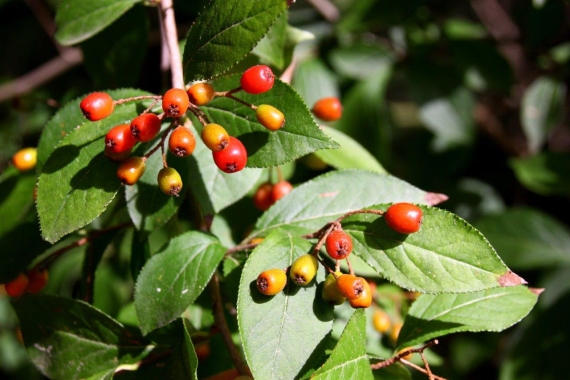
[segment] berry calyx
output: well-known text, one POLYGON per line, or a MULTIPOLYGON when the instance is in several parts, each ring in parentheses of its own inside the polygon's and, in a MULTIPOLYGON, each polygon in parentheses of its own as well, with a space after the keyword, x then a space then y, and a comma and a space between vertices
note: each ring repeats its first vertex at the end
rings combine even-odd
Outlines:
POLYGON ((114 127, 109 131, 105 137, 105 148, 111 153, 120 153, 125 152, 133 148, 136 143, 136 138, 131 134, 130 124, 121 124, 114 127))
POLYGON ((372 292, 368 283, 366 280, 362 279, 362 282, 363 288, 361 293, 360 296, 354 299, 349 299, 349 301, 350 305, 354 308, 367 308, 371 305, 372 301, 372 292))
POLYGON ((376 310, 373 316, 372 320, 374 328, 379 332, 383 334, 384 334, 389 331, 390 328, 392 324, 391 325, 391 320, 388 314, 382 310, 376 310))
POLYGON ((153 139, 159 133, 161 126, 161 122, 157 115, 150 113, 146 113, 148 114, 143 114, 133 119, 130 125, 131 133, 135 137, 136 141, 143 142, 147 142, 153 139))
POLYGON ((228 146, 222 150, 212 152, 213 158, 216 165, 219 169, 227 173, 234 173, 240 171, 246 166, 247 160, 247 152, 244 145, 236 138, 230 135, 228 146))
POLYGON ((189 100, 187 92, 183 89, 176 88, 172 88, 166 92, 163 96, 162 101, 162 107, 166 115, 166 116, 175 118, 184 115, 187 110, 189 106, 189 100))
POLYGON ((206 83, 197 83, 188 88, 187 92, 189 99, 189 101, 195 105, 200 106, 204 105, 210 102, 214 98, 215 92, 214 88, 210 84, 206 83))
POLYGON ((179 157, 185 157, 191 154, 194 150, 196 145, 196 141, 194 135, 191 130, 183 126, 178 126, 171 134, 169 138, 169 150, 175 155, 179 157))
POLYGON ((289 193, 290 193, 293 188, 292 184, 287 181, 283 180, 275 184, 272 189, 272 196, 273 202, 275 202, 282 198, 289 193))
POLYGON ((421 209, 417 206, 412 204, 403 202, 394 204, 388 208, 384 215, 385 221, 389 227, 397 232, 404 234, 409 234, 417 232, 420 228, 423 214, 421 209))
POLYGON ((24 294, 28 285, 29 281, 27 275, 23 273, 19 273, 17 277, 13 280, 5 284, 5 288, 6 292, 9 296, 13 298, 18 297, 24 294))
POLYGON ((218 124, 212 123, 205 125, 201 133, 201 138, 204 143, 210 150, 215 151, 219 151, 227 147, 231 138, 225 128, 218 124))
POLYGON ((272 71, 268 66, 264 65, 258 65, 250 68, 245 71, 242 75, 240 82, 241 88, 246 92, 252 94, 260 94, 270 90, 273 86, 275 78, 275 76, 272 71))
POLYGON ((309 284, 315 276, 317 272, 318 268, 318 261, 312 254, 306 254, 299 257, 295 260, 291 266, 290 271, 290 277, 297 285, 301 286, 305 286, 309 284))
POLYGON ((336 284, 339 291, 342 295, 346 297, 349 301, 360 297, 365 287, 364 283, 366 282, 363 278, 350 274, 343 274, 337 278, 336 284))
POLYGON ((335 121, 341 118, 342 114, 342 106, 338 98, 334 97, 326 97, 318 100, 314 105, 312 111, 315 116, 324 121, 335 121))
POLYGON ((262 104, 257 107, 256 112, 257 121, 267 129, 271 131, 276 131, 282 128, 285 123, 285 119, 284 115, 281 111, 274 107, 266 104, 262 104))
POLYGON ((37 160, 37 149, 30 147, 28 148, 24 148, 16 152, 12 157, 12 162, 15 168, 20 171, 27 171, 32 169, 36 166, 37 160))
POLYGON ((260 273, 256 281, 256 285, 260 293, 272 296, 277 294, 283 290, 286 285, 287 281, 287 277, 284 270, 276 268, 270 269, 260 273))
POLYGON ((140 178, 144 174, 146 167, 145 161, 140 157, 133 156, 121 162, 117 170, 117 176, 121 181, 125 185, 134 185, 140 178))
POLYGON ((37 294, 44 288, 48 281, 49 273, 47 269, 43 268, 44 269, 37 269, 31 270, 28 274, 29 281, 27 286, 26 291, 33 294, 37 294))
MULTIPOLYGON (((333 274, 329 274, 326 278, 323 287, 322 292, 322 296, 323 300, 333 305, 340 305, 346 301, 346 297, 343 296, 338 289, 336 283, 336 278, 333 274)), ((343 273, 339 272, 336 272, 337 276, 339 276, 343 273)))
POLYGON ((254 206, 258 209, 262 211, 266 211, 274 202, 272 195, 273 184, 269 183, 262 183, 258 188, 253 196, 253 200, 254 206))
POLYGON ((167 195, 173 196, 177 196, 181 190, 183 185, 180 174, 174 169, 170 167, 165 167, 159 171, 157 178, 158 184, 161 191, 167 195))
POLYGON ((101 92, 95 92, 90 94, 83 99, 80 104, 80 108, 83 114, 87 119, 91 121, 95 121, 100 120, 108 116, 113 112, 114 108, 114 103, 112 98, 107 93, 101 92))
POLYGON ((352 238, 343 229, 338 229, 331 232, 328 236, 325 243, 326 250, 330 257, 336 260, 344 259, 349 256, 352 251, 353 247, 352 238))

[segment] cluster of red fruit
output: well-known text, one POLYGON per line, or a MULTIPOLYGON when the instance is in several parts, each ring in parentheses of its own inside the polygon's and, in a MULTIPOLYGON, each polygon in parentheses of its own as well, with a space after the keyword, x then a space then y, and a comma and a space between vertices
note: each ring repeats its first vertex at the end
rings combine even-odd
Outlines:
POLYGON ((254 206, 258 209, 262 211, 266 210, 277 201, 289 193, 293 188, 292 184, 285 180, 281 180, 275 184, 268 182, 261 184, 256 191, 253 197, 254 206))
MULTIPOLYGON (((170 152, 179 157, 189 156, 195 150, 196 140, 191 130, 183 125, 178 125, 178 120, 190 110, 202 123, 201 139, 212 152, 213 160, 218 168, 227 173, 234 173, 243 169, 247 162, 247 151, 242 142, 235 137, 229 135, 225 128, 218 124, 208 122, 206 115, 198 108, 208 103, 217 96, 231 98, 246 104, 255 111, 258 122, 270 131, 276 131, 284 126, 285 120, 283 113, 271 105, 265 104, 256 106, 235 98, 233 94, 241 90, 251 94, 260 94, 270 90, 274 83, 275 77, 269 66, 259 65, 250 68, 243 73, 240 82, 240 87, 226 92, 216 92, 209 83, 196 83, 187 89, 171 88, 161 97, 151 97, 157 100, 161 99, 163 112, 159 116, 146 110, 129 124, 123 124, 113 127, 105 137, 105 155, 116 161, 122 161, 116 173, 123 184, 134 185, 144 173, 146 159, 157 150, 152 150, 143 157, 129 157, 136 143, 152 141, 159 133, 163 119, 172 118, 174 123, 165 133, 159 144, 164 153, 163 143, 170 130, 174 128, 170 134, 168 145, 170 152)), ((116 104, 131 100, 136 100, 144 97, 114 101, 107 93, 97 92, 89 95, 81 102, 80 108, 87 119, 93 121, 101 120, 112 113, 116 104)), ((175 169, 168 167, 164 158, 163 167, 157 178, 160 189, 167 195, 178 195, 182 187, 181 177, 175 169)))
POLYGON ((49 275, 47 269, 33 269, 25 275, 25 273, 21 273, 13 280, 4 285, 6 293, 11 297, 18 297, 26 293, 38 294, 44 287, 47 283, 49 275))
MULTIPOLYGON (((352 272, 348 274, 344 274, 339 271, 339 260, 347 259, 353 248, 352 238, 342 228, 338 222, 328 234, 324 243, 327 253, 336 263, 337 272, 327 268, 330 273, 325 280, 322 290, 322 299, 334 305, 339 305, 348 300, 352 308, 366 308, 371 305, 373 296, 370 285, 364 278, 355 276, 352 272)), ((422 212, 419 207, 409 203, 397 203, 390 206, 383 215, 388 226, 398 233, 407 234, 417 232, 421 226, 422 212)), ((306 286, 312 281, 318 271, 318 260, 315 254, 308 254, 301 256, 295 260, 289 269, 289 276, 297 286, 306 286)), ((287 281, 286 269, 274 268, 260 273, 256 282, 258 290, 263 294, 272 296, 277 294, 285 288, 287 281)))

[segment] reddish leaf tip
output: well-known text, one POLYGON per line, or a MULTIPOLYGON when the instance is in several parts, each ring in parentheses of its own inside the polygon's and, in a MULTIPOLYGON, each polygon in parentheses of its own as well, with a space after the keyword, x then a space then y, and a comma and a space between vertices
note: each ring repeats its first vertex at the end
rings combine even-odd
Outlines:
POLYGON ((450 198, 446 195, 441 193, 437 193, 428 192, 425 196, 425 200, 429 206, 433 206, 441 203, 444 202, 450 198))
POLYGON ((501 287, 506 287, 527 284, 527 281, 526 281, 522 278, 513 272, 509 271, 500 277, 499 276, 498 282, 501 287))
POLYGON ((539 295, 546 289, 543 288, 529 288, 529 290, 533 293, 538 296, 539 295))

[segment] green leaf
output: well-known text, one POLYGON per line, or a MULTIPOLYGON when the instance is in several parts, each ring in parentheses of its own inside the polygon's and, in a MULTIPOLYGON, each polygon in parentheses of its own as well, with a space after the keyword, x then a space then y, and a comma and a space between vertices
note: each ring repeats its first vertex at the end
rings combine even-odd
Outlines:
POLYGON ((460 18, 451 18, 444 20, 443 31, 447 37, 451 39, 458 40, 476 40, 484 38, 489 34, 483 25, 472 21, 460 18))
POLYGON ((391 52, 383 46, 379 45, 360 44, 356 44, 350 46, 336 49, 331 52, 330 57, 331 63, 337 72, 352 79, 361 80, 368 80, 369 76, 375 74, 381 66, 391 66, 393 59, 391 52))
POLYGON ((204 289, 217 266, 224 256, 225 250, 214 237, 197 231, 191 231, 170 240, 167 246, 159 253, 154 255, 146 264, 139 275, 136 285, 134 298, 141 329, 145 335, 155 329, 166 325, 179 317, 186 308, 195 301, 198 296, 204 289))
POLYGON ((255 229, 248 239, 258 236, 265 236, 272 230, 276 228, 282 228, 299 235, 312 233, 347 212, 380 203, 404 201, 424 204, 428 203, 429 194, 411 185, 388 174, 382 174, 359 170, 343 170, 326 173, 293 189, 288 195, 279 201, 261 216, 257 223, 255 229))
POLYGON ((306 287, 298 287, 290 281, 283 291, 274 296, 265 296, 258 292, 255 282, 260 273, 271 268, 288 268, 296 258, 309 252, 312 246, 308 241, 283 232, 277 231, 265 239, 253 252, 247 261, 243 269, 238 296, 238 320, 241 340, 246 358, 254 378, 265 379, 292 379, 301 374, 305 364, 319 344, 331 330, 333 317, 333 308, 322 301, 320 288, 317 284, 325 279, 324 267, 320 266, 316 279, 306 287))
POLYGON ((31 361, 37 366, 44 375, 50 378, 69 379, 81 379, 103 373, 122 364, 139 362, 148 352, 147 343, 134 336, 116 321, 85 302, 54 296, 39 296, 28 295, 13 301, 14 308, 18 316, 24 341, 31 361))
MULTIPOLYGON (((138 115, 141 110, 147 107, 140 102, 132 102, 117 107, 112 115, 98 122, 86 122, 66 136, 57 146, 43 167, 38 180, 38 190, 37 207, 43 238, 53 243, 66 234, 76 230, 86 225, 102 213, 115 196, 121 185, 116 176, 116 164, 103 155, 104 145, 104 136, 113 126, 127 122, 138 115)), ((130 91, 140 95, 141 91, 130 91)))
POLYGON ((187 82, 203 79, 210 79, 224 73, 245 57, 263 37, 278 17, 286 8, 286 2, 281 0, 248 0, 236 1, 213 0, 211 4, 205 9, 200 14, 188 34, 186 41, 183 57, 184 75, 187 82))
POLYGON ((570 196, 570 176, 568 176, 568 169, 570 166, 570 154, 564 153, 547 152, 538 155, 522 158, 511 159, 509 163, 515 172, 518 180, 527 188, 537 193, 544 195, 554 195, 556 194, 570 196))
POLYGON ((369 170, 374 172, 383 173, 387 172, 378 161, 363 147, 358 142, 342 132, 330 127, 322 126, 323 131, 340 144, 341 148, 333 150, 321 150, 313 153, 324 162, 333 167, 339 169, 348 169, 352 168, 369 170))
POLYGON ((526 137, 528 146, 531 153, 535 153, 539 151, 554 126, 561 121, 563 114, 566 91, 566 87, 564 83, 549 77, 542 76, 536 79, 526 90, 523 97, 521 107, 521 124, 526 137))
MULTIPOLYGON (((525 282, 505 265, 482 234, 462 219, 452 213, 436 208, 421 206, 423 213, 422 225, 418 232, 408 235, 397 233, 386 224, 384 217, 371 214, 357 214, 342 220, 343 229, 353 237, 354 252, 385 278, 404 288, 425 293, 455 293, 472 292, 495 287, 519 285, 525 282)), ((389 205, 379 205, 372 208, 385 211, 389 205)))
POLYGON ((486 237, 509 266, 516 269, 530 269, 561 265, 566 265, 570 263, 570 231, 568 227, 548 215, 533 209, 520 208, 508 210, 500 214, 493 214, 477 221, 475 225, 486 237))
MULTIPOLYGON (((204 215, 212 215, 217 213, 241 199, 250 191, 263 174, 263 169, 257 169, 247 168, 239 172, 230 174, 225 173, 218 169, 213 160, 212 153, 204 144, 198 143, 193 153, 189 158, 190 170, 189 183, 192 193, 200 205, 201 210, 204 215)), ((193 128, 193 133, 197 133, 193 128)))
POLYGON ((338 81, 335 75, 325 64, 321 59, 311 59, 300 63, 295 69, 295 74, 292 79, 291 85, 301 96, 304 101, 312 108, 313 104, 320 99, 326 97, 340 97, 340 92, 338 86, 338 81))
MULTIPOLYGON (((159 171, 163 168, 162 163, 162 158, 160 154, 154 154, 146 160, 146 167, 145 172, 136 184, 132 186, 125 186, 125 196, 130 217, 138 231, 142 233, 143 238, 164 225, 175 215, 183 201, 187 190, 192 187, 190 180, 189 161, 185 158, 180 158, 168 153, 167 159, 169 166, 177 170, 182 179, 183 186, 178 196, 169 196, 163 193, 158 186, 157 179, 159 171)), ((151 144, 145 152, 149 151, 154 147, 151 144)))
POLYGON ((91 1, 77 0, 62 0, 58 7, 56 15, 56 22, 58 26, 55 35, 56 40, 61 44, 65 46, 76 44, 85 40, 91 37, 111 24, 141 0, 95 0, 91 1))
POLYGON ((288 16, 288 12, 283 12, 277 19, 268 32, 252 51, 253 54, 257 55, 260 59, 260 63, 272 66, 280 70, 285 69, 285 47, 287 38, 288 16))
POLYGON ((112 88, 132 86, 138 81, 140 72, 147 50, 149 24, 145 6, 136 6, 126 13, 115 23, 81 45, 85 67, 94 81, 94 88, 112 88))
POLYGON ((33 171, 23 172, 22 173, 13 167, 8 167, 2 174, 2 179, 0 183, 0 219, 3 223, 0 223, 0 237, 10 230, 14 228, 23 221, 33 207, 34 202, 35 174, 33 171))
POLYGON ((337 345, 324 365, 313 374, 312 379, 373 379, 370 363, 366 351, 366 318, 364 310, 360 309, 355 311, 353 315, 348 322, 339 340, 337 345))
POLYGON ((458 332, 501 331, 517 323, 529 313, 536 303, 538 296, 525 286, 518 286, 505 288, 490 289, 473 293, 457 294, 421 295, 412 305, 406 317, 397 342, 398 349, 415 345, 434 338, 458 332))
MULTIPOLYGON (((247 167, 269 167, 284 164, 319 149, 331 149, 339 146, 319 129, 306 106, 296 92, 288 85, 276 79, 272 90, 258 95, 253 95, 242 92, 237 92, 236 96, 247 102, 255 104, 269 104, 279 109, 285 116, 285 127, 272 133, 258 123, 254 111, 250 108, 228 98, 217 98, 212 101, 202 108, 210 120, 225 127, 230 135, 238 137, 244 144, 248 152, 247 167)), ((221 78, 212 82, 213 87, 220 90, 228 90, 239 85, 239 74, 221 78)))

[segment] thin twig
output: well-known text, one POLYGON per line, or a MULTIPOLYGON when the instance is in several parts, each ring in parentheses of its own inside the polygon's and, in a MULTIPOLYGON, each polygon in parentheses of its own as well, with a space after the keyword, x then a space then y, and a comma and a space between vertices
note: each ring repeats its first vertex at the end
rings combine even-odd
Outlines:
POLYGON ((259 245, 259 243, 249 243, 251 244, 246 244, 238 245, 234 247, 227 250, 224 256, 225 257, 231 256, 232 255, 237 252, 249 250, 253 249, 259 245))
POLYGON ((164 32, 169 49, 172 81, 173 87, 180 88, 185 88, 184 83, 182 63, 177 34, 177 27, 173 7, 173 0, 162 0, 160 3, 160 7, 164 28, 164 32))
POLYGON ((427 360, 426 360, 424 352, 423 351, 419 353, 421 357, 428 375, 429 380, 434 380, 434 374, 432 373, 427 360))
POLYGON ((170 132, 174 127, 178 125, 178 119, 174 119, 171 123, 171 124, 163 133, 159 142, 147 153, 142 157, 144 161, 154 154, 160 147, 164 156, 164 143, 170 132))
POLYGON ((162 99, 162 96, 158 95, 142 95, 140 96, 125 98, 112 101, 115 105, 119 105, 125 103, 133 101, 143 100, 150 99, 154 100, 153 104, 155 104, 158 100, 162 99))
POLYGON ((382 361, 375 364, 371 365, 371 369, 378 369, 390 366, 391 365, 398 361, 403 361, 403 358, 412 353, 418 353, 422 352, 426 349, 439 343, 437 339, 436 339, 429 342, 418 348, 413 348, 407 349, 398 353, 398 354, 391 358, 382 361))

